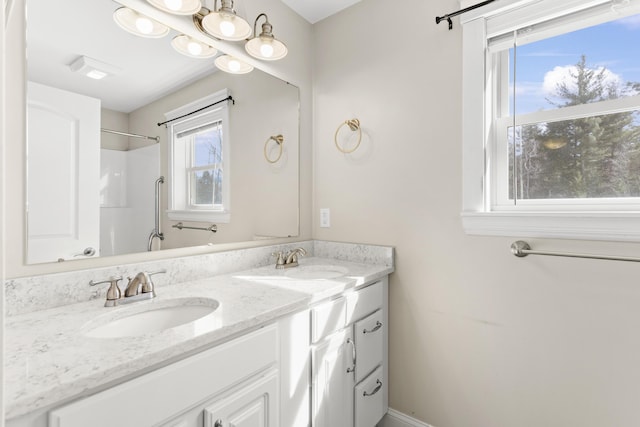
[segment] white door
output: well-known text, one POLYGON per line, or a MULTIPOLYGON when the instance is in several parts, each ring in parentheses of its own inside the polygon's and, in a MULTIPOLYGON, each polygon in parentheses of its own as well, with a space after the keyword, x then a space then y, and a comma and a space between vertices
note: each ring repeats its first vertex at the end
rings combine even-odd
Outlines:
POLYGON ((355 365, 353 336, 351 328, 337 332, 313 347, 312 356, 312 427, 353 427, 354 388, 355 382, 354 371, 355 365))
POLYGON ((263 377, 242 388, 229 396, 219 400, 204 409, 205 427, 279 427, 278 380, 278 372, 274 370, 263 377))
POLYGON ((99 255, 99 205, 100 100, 35 83, 29 81, 27 95, 28 104, 27 127, 27 226, 28 240, 27 263, 47 262, 99 255))

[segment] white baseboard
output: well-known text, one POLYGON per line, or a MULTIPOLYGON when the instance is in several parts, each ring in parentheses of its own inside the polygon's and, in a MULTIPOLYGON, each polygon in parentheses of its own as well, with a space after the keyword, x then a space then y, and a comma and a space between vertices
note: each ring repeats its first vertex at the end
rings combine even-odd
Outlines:
POLYGON ((434 427, 425 423, 390 408, 388 412, 385 416, 376 427, 434 427))

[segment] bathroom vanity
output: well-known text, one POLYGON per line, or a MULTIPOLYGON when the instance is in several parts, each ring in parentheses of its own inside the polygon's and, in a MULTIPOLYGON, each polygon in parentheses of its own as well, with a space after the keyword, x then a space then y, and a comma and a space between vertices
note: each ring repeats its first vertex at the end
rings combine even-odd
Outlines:
MULTIPOLYGON (((344 260, 344 252, 336 252, 341 259, 329 259, 319 246, 316 255, 301 259, 298 267, 277 271, 273 264, 174 284, 159 284, 156 299, 108 309, 100 299, 12 316, 7 319, 6 414, 8 427, 163 426, 171 427, 286 426, 316 426, 373 427, 387 411, 387 310, 388 276, 393 270, 392 260, 377 264, 344 260), (96 334, 102 325, 166 307, 210 304, 214 299, 217 303, 213 311, 194 321, 154 332, 109 330, 96 334)), ((247 250, 269 252, 269 247, 247 250)), ((314 245, 307 251, 314 255, 314 245)))

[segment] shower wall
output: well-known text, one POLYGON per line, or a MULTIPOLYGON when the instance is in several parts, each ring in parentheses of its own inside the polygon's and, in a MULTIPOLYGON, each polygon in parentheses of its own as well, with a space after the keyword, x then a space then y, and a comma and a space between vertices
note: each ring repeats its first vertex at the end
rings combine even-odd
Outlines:
POLYGON ((146 251, 148 237, 154 226, 154 203, 155 181, 160 175, 160 159, 159 144, 149 146, 129 151, 122 151, 106 149, 101 149, 100 217, 100 256, 107 256, 146 251))

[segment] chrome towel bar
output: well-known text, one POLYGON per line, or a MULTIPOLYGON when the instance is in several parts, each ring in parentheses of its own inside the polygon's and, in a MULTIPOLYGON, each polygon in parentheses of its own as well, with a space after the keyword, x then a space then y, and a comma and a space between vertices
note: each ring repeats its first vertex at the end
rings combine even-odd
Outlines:
POLYGON ((593 259, 606 260, 619 261, 640 262, 640 258, 636 257, 616 256, 610 256, 587 254, 567 252, 557 252, 533 250, 527 242, 523 241, 515 241, 510 247, 512 254, 518 257, 525 257, 528 255, 535 255, 554 256, 563 257, 580 258, 593 259))
POLYGON ((182 222, 178 222, 177 224, 172 225, 172 228, 176 228, 180 230, 185 229, 200 230, 205 231, 209 231, 213 233, 217 233, 217 225, 215 224, 210 225, 212 226, 206 227, 198 227, 184 226, 182 222))

